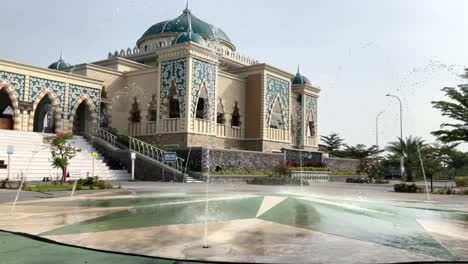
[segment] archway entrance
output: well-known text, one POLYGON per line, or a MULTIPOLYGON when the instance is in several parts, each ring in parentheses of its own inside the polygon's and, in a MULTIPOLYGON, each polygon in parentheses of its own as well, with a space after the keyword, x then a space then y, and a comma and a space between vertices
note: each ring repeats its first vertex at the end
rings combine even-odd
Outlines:
POLYGON ((37 106, 34 113, 34 120, 33 131, 36 132, 51 133, 55 133, 55 129, 56 123, 55 117, 56 113, 50 97, 46 94, 41 100, 37 106))
POLYGON ((14 110, 12 107, 12 102, 8 94, 5 90, 6 89, 0 89, 0 129, 4 129, 13 130, 14 124, 14 110))
POLYGON ((85 132, 90 132, 91 130, 92 120, 91 113, 86 102, 87 101, 82 101, 78 107, 75 114, 73 121, 73 134, 81 134, 85 132))

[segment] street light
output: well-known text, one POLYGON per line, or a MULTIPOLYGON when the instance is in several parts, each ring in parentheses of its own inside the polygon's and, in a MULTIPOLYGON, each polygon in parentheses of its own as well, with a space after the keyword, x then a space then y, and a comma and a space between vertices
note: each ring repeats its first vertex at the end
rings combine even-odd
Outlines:
MULTIPOLYGON (((385 95, 387 96, 396 98, 399 102, 400 106, 400 136, 402 142, 403 140, 403 135, 402 118, 402 102, 400 98, 398 96, 390 94, 385 95)), ((403 178, 405 173, 404 166, 404 158, 403 147, 402 150, 400 161, 400 169, 401 177, 403 178)))

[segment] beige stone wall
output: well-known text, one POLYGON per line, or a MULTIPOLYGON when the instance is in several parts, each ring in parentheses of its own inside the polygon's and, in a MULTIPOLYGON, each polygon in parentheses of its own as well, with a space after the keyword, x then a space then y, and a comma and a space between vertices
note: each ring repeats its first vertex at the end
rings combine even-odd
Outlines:
POLYGON ((233 76, 229 74, 220 72, 218 76, 218 81, 216 95, 216 104, 221 99, 223 104, 225 115, 225 120, 227 125, 230 125, 231 121, 231 116, 234 109, 235 103, 237 100, 241 118, 241 130, 242 138, 244 138, 246 125, 246 89, 247 84, 245 79, 240 78, 233 76))
POLYGON ((109 122, 109 126, 113 127, 117 129, 122 133, 127 130, 127 123, 129 104, 128 96, 124 95, 128 89, 125 88, 126 83, 123 74, 113 71, 106 70, 100 69, 96 67, 86 68, 85 75, 90 78, 101 80, 106 90, 109 101, 109 111, 110 117, 109 122))
POLYGON ((127 110, 127 124, 128 122, 129 114, 134 97, 137 97, 137 101, 140 107, 141 113, 141 134, 144 135, 146 134, 146 129, 148 118, 148 108, 150 103, 152 99, 152 95, 156 95, 156 100, 159 100, 159 87, 158 74, 157 69, 153 69, 149 70, 146 70, 126 75, 126 85, 129 89, 129 96, 128 101, 130 101, 127 110))
POLYGON ((246 104, 246 109, 249 114, 246 118, 246 138, 257 139, 261 139, 262 125, 262 120, 261 116, 262 110, 262 74, 254 74, 247 77, 246 104))

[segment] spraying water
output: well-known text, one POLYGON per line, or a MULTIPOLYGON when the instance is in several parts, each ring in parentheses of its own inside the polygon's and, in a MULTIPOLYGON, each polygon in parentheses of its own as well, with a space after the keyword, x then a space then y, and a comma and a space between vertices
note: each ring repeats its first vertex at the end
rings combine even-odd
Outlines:
POLYGON ((300 191, 302 195, 303 192, 303 166, 302 151, 300 151, 300 158, 299 156, 300 160, 300 191))
MULTIPOLYGON (((20 195, 20 193, 24 184, 24 182, 26 178, 26 177, 21 171, 21 182, 14 200, 10 213, 13 213, 15 209, 15 207, 20 195)), ((28 162, 26 169, 26 175, 28 174, 31 163, 35 156, 39 151, 39 149, 37 149, 32 151, 32 155, 28 162)))
POLYGON ((74 195, 74 191, 75 192, 78 180, 75 180, 73 185, 70 197, 71 199, 74 195))
POLYGON ((423 161, 421 156, 419 144, 417 144, 417 149, 420 162, 421 168, 425 183, 425 187, 427 195, 427 200, 430 200, 430 196, 428 188, 428 186, 425 173, 423 161))
POLYGON ((209 191, 210 171, 210 159, 209 161, 210 155, 210 151, 211 150, 207 149, 206 157, 207 165, 207 176, 205 186, 205 208, 204 227, 203 244, 203 248, 208 248, 208 222, 209 204, 208 195, 209 191))

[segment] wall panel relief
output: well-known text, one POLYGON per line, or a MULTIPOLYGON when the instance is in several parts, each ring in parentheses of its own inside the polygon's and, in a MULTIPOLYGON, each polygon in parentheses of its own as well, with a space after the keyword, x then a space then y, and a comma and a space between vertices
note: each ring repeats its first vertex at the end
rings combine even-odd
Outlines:
POLYGON ((280 100, 283 113, 284 129, 288 130, 290 121, 289 120, 289 101, 290 91, 289 82, 285 80, 267 74, 266 81, 266 94, 265 109, 265 113, 266 127, 270 122, 271 114, 275 100, 278 97, 280 100))
POLYGON ((183 118, 185 117, 186 102, 185 98, 186 92, 186 85, 187 79, 186 75, 187 67, 187 58, 182 58, 184 59, 179 59, 167 61, 161 63, 160 98, 160 118, 167 118, 169 114, 167 110, 167 96, 171 85, 175 85, 177 89, 178 94, 178 98, 180 109, 180 117, 183 118))

